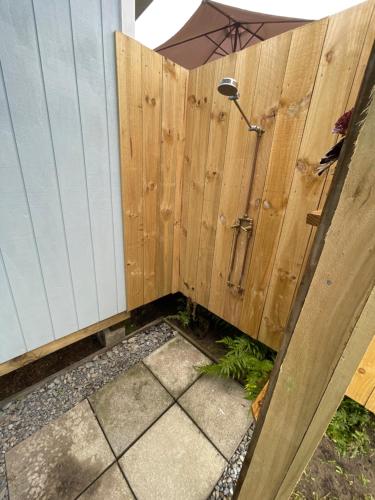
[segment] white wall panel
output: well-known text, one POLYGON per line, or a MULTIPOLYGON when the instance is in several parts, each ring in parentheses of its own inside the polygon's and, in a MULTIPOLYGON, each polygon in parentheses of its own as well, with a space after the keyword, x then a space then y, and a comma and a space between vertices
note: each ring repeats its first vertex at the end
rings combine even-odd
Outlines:
POLYGON ((68 0, 34 0, 36 22, 50 122, 55 154, 57 174, 59 181, 61 204, 70 263, 79 328, 99 320, 93 249, 91 237, 91 221, 88 204, 85 157, 82 145, 82 136, 71 29, 69 4, 68 0), (59 22, 55 23, 56 18, 59 22))
POLYGON ((121 10, 118 0, 102 0, 102 18, 103 34, 104 62, 106 86, 109 147, 109 154, 113 205, 112 203, 114 231, 114 248, 115 252, 117 295, 118 307, 121 311, 125 309, 125 285, 124 278, 125 276, 123 254, 123 242, 122 221, 121 198, 120 167, 119 142, 119 131, 117 104, 116 70, 115 47, 113 40, 113 33, 121 23, 121 10))
MULTIPOLYGON (((25 187, 6 96, 2 72, 1 70, 0 95, 0 247, 9 282, 6 279, 5 270, 0 279, 2 292, 0 296, 0 302, 9 302, 5 297, 5 289, 9 286, 9 294, 13 295, 17 308, 27 348, 32 349, 42 343, 46 343, 54 339, 52 324, 32 221, 25 187)), ((6 312, 6 308, 3 304, 0 319, 0 333, 1 339, 0 350, 2 359, 7 356, 12 357, 17 350, 18 342, 11 348, 11 339, 18 336, 13 330, 14 322, 10 322, 10 317, 6 312)))
POLYGON ((114 31, 121 28, 120 0, 1 0, 0 5, 0 229, 0 249, 2 253, 0 264, 0 362, 8 359, 122 311, 126 309, 122 236, 117 107, 114 43, 114 31))
POLYGON ((107 121, 105 77, 104 72, 101 15, 101 0, 71 0, 73 35, 75 51, 78 90, 81 112, 83 138, 87 168, 87 177, 90 211, 92 215, 92 233, 98 292, 100 318, 114 315, 117 310, 117 296, 115 258, 111 196, 111 181, 109 163, 108 132, 107 121))

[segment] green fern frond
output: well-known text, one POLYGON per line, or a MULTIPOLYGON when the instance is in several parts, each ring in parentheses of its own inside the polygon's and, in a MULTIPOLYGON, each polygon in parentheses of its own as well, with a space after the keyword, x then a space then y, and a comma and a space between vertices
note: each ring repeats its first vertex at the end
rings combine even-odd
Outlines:
POLYGON ((243 336, 231 337, 227 336, 217 342, 225 345, 229 351, 215 364, 205 365, 198 368, 199 372, 210 375, 231 378, 244 382, 247 399, 253 400, 258 394, 267 380, 274 365, 273 356, 268 349, 253 341, 248 336, 243 336))

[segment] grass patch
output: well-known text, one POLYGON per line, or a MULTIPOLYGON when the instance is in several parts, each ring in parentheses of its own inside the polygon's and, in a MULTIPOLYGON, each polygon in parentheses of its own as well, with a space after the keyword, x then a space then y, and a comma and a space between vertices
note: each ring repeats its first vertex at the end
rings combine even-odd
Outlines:
POLYGON ((348 456, 352 458, 358 455, 365 454, 370 451, 370 438, 368 432, 369 426, 375 426, 375 420, 371 413, 352 399, 345 397, 328 427, 326 434, 333 442, 338 452, 342 456, 348 456))

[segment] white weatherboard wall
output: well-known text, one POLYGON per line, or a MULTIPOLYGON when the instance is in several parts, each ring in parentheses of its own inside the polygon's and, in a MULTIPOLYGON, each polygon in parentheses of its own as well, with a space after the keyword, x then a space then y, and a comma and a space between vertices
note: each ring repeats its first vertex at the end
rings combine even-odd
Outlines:
POLYGON ((118 313, 126 310, 124 275, 119 158, 114 31, 121 30, 121 0, 0 0, 0 321, 0 363, 118 313))

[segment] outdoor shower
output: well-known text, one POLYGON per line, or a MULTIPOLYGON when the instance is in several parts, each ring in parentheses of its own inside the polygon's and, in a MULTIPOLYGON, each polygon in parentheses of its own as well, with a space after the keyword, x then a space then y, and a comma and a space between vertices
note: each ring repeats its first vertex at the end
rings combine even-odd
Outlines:
POLYGON ((231 226, 234 231, 231 250, 227 281, 228 287, 235 287, 238 293, 242 293, 244 290, 243 283, 245 267, 247 259, 249 243, 253 230, 253 219, 249 217, 250 203, 256 164, 259 148, 260 138, 265 131, 257 125, 253 125, 247 117, 238 102, 239 96, 237 80, 229 77, 225 77, 220 82, 217 89, 219 93, 229 98, 229 100, 233 101, 246 123, 250 132, 256 132, 257 136, 254 154, 253 156, 249 188, 245 204, 244 215, 238 217, 234 224, 231 226), (241 231, 245 232, 246 238, 244 254, 242 264, 240 268, 240 275, 237 284, 232 281, 232 276, 237 250, 239 236, 241 231))

